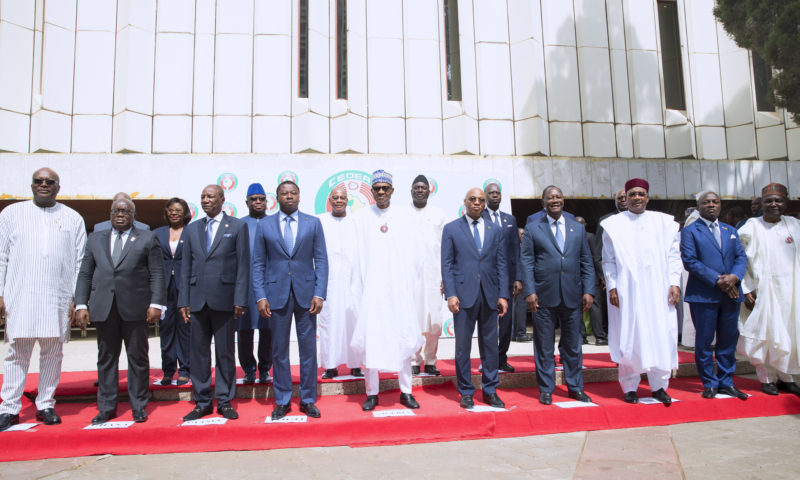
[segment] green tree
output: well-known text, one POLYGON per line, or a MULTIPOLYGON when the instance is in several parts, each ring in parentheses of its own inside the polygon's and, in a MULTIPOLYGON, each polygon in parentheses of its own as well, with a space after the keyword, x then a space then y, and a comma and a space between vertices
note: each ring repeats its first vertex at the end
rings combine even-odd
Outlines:
POLYGON ((772 91, 769 100, 775 105, 786 108, 792 114, 794 121, 800 123, 800 0, 717 0, 714 14, 740 47, 753 50, 775 69, 771 82, 772 91))

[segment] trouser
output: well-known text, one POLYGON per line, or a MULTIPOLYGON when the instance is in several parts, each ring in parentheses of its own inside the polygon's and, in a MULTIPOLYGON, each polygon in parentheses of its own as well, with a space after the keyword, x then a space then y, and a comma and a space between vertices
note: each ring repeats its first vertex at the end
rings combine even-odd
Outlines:
POLYGON ((177 307, 178 292, 174 280, 170 280, 170 284, 167 290, 167 309, 164 313, 164 317, 160 322, 159 332, 162 363, 162 370, 165 376, 173 376, 177 372, 180 377, 189 377, 190 369, 191 334, 191 323, 185 323, 177 307))
MULTIPOLYGON (((402 368, 398 373, 398 377, 401 393, 410 394, 412 393, 412 384, 411 363, 411 359, 405 359, 402 368)), ((366 395, 378 395, 380 386, 379 369, 365 368, 365 383, 366 395)))
POLYGON ((527 334, 527 304, 524 295, 521 293, 512 298, 510 315, 512 316, 512 336, 522 336, 527 334))
POLYGON ((778 371, 770 365, 766 364, 760 364, 756 365, 752 358, 750 362, 754 365, 758 378, 761 383, 774 383, 778 380, 788 383, 793 383, 794 379, 792 375, 778 371))
POLYGON ((214 396, 218 402, 218 406, 228 405, 235 396, 235 346, 234 342, 235 330, 235 324, 232 311, 220 311, 212 310, 206 305, 203 309, 192 313, 191 320, 191 335, 192 343, 190 376, 193 386, 195 400, 198 408, 209 408, 212 403, 211 378, 211 341, 213 337, 215 347, 215 358, 216 362, 214 396))
MULTIPOLYGON (((725 388, 733 386, 733 375, 736 369, 736 358, 735 354, 739 333, 738 329, 739 303, 732 301, 713 303, 701 303, 693 302, 689 304, 689 309, 695 329, 695 357, 698 374, 706 388, 725 388), (716 336, 716 348, 711 346, 716 336), (716 358, 716 373, 714 368, 716 358)), ((684 331, 684 340, 686 337, 688 327, 684 331)))
MULTIPOLYGON (((512 332, 512 313, 508 310, 505 315, 501 317, 497 316, 497 322, 498 330, 497 334, 498 348, 498 366, 501 365, 506 364, 508 359, 507 354, 510 347, 512 332)), ((484 297, 482 293, 480 297, 484 297)), ((479 304, 481 301, 479 298, 479 304)))
POLYGON ((116 410, 118 401, 119 383, 119 358, 124 341, 128 364, 128 392, 132 410, 143 410, 147 404, 149 397, 149 359, 148 354, 149 346, 147 334, 148 326, 144 320, 134 321, 124 321, 119 315, 116 302, 114 300, 108 317, 103 321, 95 322, 98 339, 98 391, 97 396, 98 410, 102 412, 108 412, 116 410))
POLYGON ((8 349, 4 362, 4 374, 2 387, 0 394, 3 400, 0 406, 0 414, 18 414, 21 409, 21 399, 24 389, 32 352, 37 339, 40 346, 38 394, 35 402, 38 410, 53 408, 55 404, 54 394, 60 379, 63 354, 62 349, 63 345, 59 338, 16 338, 9 344, 8 349))
POLYGON ((257 351, 257 362, 254 353, 254 334, 255 330, 237 330, 238 342, 238 356, 240 365, 246 374, 252 374, 258 372, 260 376, 267 376, 272 366, 272 347, 271 330, 268 328, 259 328, 259 341, 257 351))
MULTIPOLYGON (((478 344, 482 367, 482 376, 481 383, 483 394, 496 394, 496 388, 499 383, 499 374, 498 347, 497 334, 498 314, 496 308, 487 301, 481 288, 479 297, 471 308, 462 308, 454 316, 455 342, 455 357, 457 388, 461 395, 473 395, 475 390, 471 377, 471 357, 472 335, 475 330, 476 322, 478 327, 478 344)), ((509 316, 508 311, 505 316, 509 316)))
POLYGON ((316 314, 310 314, 308 307, 299 306, 292 289, 285 306, 279 309, 272 309, 272 315, 270 319, 270 326, 272 334, 273 369, 273 386, 276 405, 285 405, 290 403, 293 387, 290 366, 290 358, 289 349, 292 318, 294 316, 300 361, 300 398, 302 403, 316 403, 317 397, 317 387, 316 314))
MULTIPOLYGON (((619 363, 619 382, 624 393, 637 391, 641 378, 641 372, 633 369, 628 364, 619 363)), ((671 370, 664 370, 652 368, 647 374, 649 385, 652 392, 662 389, 667 390, 671 374, 671 370)))
MULTIPOLYGON (((592 332, 596 339, 607 339, 606 331, 603 325, 602 304, 604 300, 596 297, 589 312, 590 323, 592 332)), ((584 338, 586 335, 586 327, 582 320, 580 323, 580 333, 584 338)))
POLYGON ((438 344, 442 329, 441 325, 431 325, 432 331, 427 332, 423 332, 423 334, 425 341, 424 345, 417 351, 412 359, 412 365, 416 366, 425 365, 435 366, 437 361, 437 356, 438 344))
POLYGON ((572 308, 566 307, 563 303, 556 307, 540 307, 536 313, 534 331, 534 347, 537 383, 541 392, 553 393, 555 386, 555 362, 554 355, 555 333, 556 326, 560 324, 559 352, 564 369, 564 375, 565 381, 570 391, 584 391, 582 368, 582 351, 580 329, 582 322, 582 311, 580 307, 572 308))

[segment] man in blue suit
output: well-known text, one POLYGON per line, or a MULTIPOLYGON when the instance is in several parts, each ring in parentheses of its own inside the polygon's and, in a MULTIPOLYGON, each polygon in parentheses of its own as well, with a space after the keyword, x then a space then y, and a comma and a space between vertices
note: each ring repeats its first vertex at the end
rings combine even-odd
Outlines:
POLYGON ((594 268, 584 226, 563 214, 564 198, 560 188, 551 185, 545 188, 541 199, 547 215, 526 225, 521 251, 524 292, 528 306, 534 313, 534 346, 537 382, 540 390, 539 402, 550 406, 555 385, 555 361, 554 357, 555 327, 560 324, 561 330, 560 351, 569 397, 582 402, 591 402, 590 398, 584 393, 582 370, 582 336, 580 332, 582 313, 591 309, 595 287, 594 268))
POLYGON ((193 386, 196 406, 183 420, 195 420, 212 413, 210 344, 213 336, 215 347, 216 372, 214 395, 218 402, 216 411, 227 419, 236 419, 239 415, 230 404, 235 395, 235 320, 246 312, 250 279, 250 261, 248 228, 245 223, 222 212, 224 192, 218 184, 205 187, 201 195, 201 206, 207 217, 186 226, 184 231, 183 260, 179 290, 178 307, 185 322, 192 323, 191 331, 190 376, 193 386))
POLYGON ((692 319, 696 330, 695 345, 695 356, 698 373, 704 385, 703 398, 714 398, 718 392, 745 400, 748 396, 734 387, 732 377, 736 368, 735 351, 739 335, 738 326, 740 304, 744 299, 740 285, 747 269, 747 258, 737 231, 734 227, 718 221, 721 205, 720 198, 716 193, 710 191, 698 193, 697 204, 700 218, 681 231, 681 254, 684 266, 689 273, 684 300, 689 303, 692 319), (716 335, 716 350, 712 353, 712 342, 716 335), (716 374, 714 367, 714 356, 716 360, 716 374))
POLYGON ((498 382, 498 315, 502 317, 507 313, 509 293, 506 245, 502 230, 482 215, 486 204, 486 195, 478 187, 467 192, 464 202, 466 215, 447 224, 443 230, 441 262, 443 287, 449 310, 453 313, 456 342, 456 365, 457 387, 461 395, 460 406, 464 408, 473 408, 475 388, 471 381, 470 354, 473 333, 477 321, 479 348, 482 366, 482 390, 484 402, 494 407, 505 408, 504 404, 496 393, 498 382))
POLYGON ((253 288, 260 316, 270 319, 272 338, 274 392, 276 404, 271 416, 274 421, 283 418, 291 409, 292 382, 289 357, 290 327, 294 314, 300 358, 300 411, 313 418, 318 418, 322 415, 316 405, 317 389, 316 315, 321 311, 327 290, 328 270, 327 252, 322 226, 319 219, 298 211, 300 196, 298 185, 288 180, 280 183, 276 192, 281 211, 259 224, 254 247, 255 251, 253 263, 253 288))

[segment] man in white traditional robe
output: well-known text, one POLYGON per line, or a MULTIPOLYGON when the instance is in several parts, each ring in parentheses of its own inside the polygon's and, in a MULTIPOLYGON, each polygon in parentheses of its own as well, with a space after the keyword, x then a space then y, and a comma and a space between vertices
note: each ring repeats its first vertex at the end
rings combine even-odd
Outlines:
POLYGON ((5 338, 10 344, 5 358, 0 410, 0 432, 18 423, 22 396, 34 345, 38 340, 40 348, 40 371, 38 388, 36 420, 48 425, 62 423, 55 411, 54 393, 60 380, 63 344, 68 341, 70 333, 69 327, 74 315, 72 304, 77 278, 84 252, 86 234, 83 219, 77 212, 55 201, 60 188, 59 175, 49 168, 41 168, 32 175, 33 200, 11 204, 0 213, 0 324, 6 323, 5 338))
POLYGON ((600 224, 604 228, 602 259, 609 303, 609 345, 612 360, 619 364, 619 381, 627 403, 638 403, 637 391, 641 373, 647 373, 653 398, 669 406, 672 400, 666 392, 672 369, 677 369, 677 317, 675 304, 680 300, 681 267, 679 226, 670 215, 647 210, 649 183, 642 179, 630 179, 625 186, 628 210, 608 218, 600 224))
POLYGON ((424 363, 424 374, 439 376, 440 372, 436 367, 438 344, 441 335, 445 302, 442 295, 441 260, 441 251, 442 233, 446 220, 444 212, 436 206, 428 204, 430 186, 426 176, 418 175, 412 183, 411 192, 413 207, 410 209, 415 226, 420 248, 416 254, 421 261, 417 264, 420 269, 414 287, 413 303, 422 334, 425 338, 425 345, 413 355, 412 362, 412 374, 416 375, 420 374, 420 366, 424 363))
POLYGON ((358 303, 361 290, 358 253, 356 249, 357 240, 355 227, 351 215, 347 216, 348 196, 344 185, 338 185, 330 193, 328 199, 332 211, 319 216, 324 231, 329 267, 326 306, 318 316, 317 327, 319 338, 318 356, 320 365, 324 368, 323 379, 331 379, 338 376, 338 365, 345 364, 350 370, 350 376, 362 377, 360 358, 350 347, 356 322, 358 303))
POLYGON ((747 270, 742 282, 746 308, 740 309, 738 352, 747 356, 754 367, 764 392, 771 395, 777 395, 779 390, 800 395, 800 388, 794 382, 793 376, 800 375, 800 262, 798 247, 800 240, 800 221, 785 215, 788 194, 786 186, 776 183, 771 183, 762 189, 762 203, 763 216, 750 218, 739 230, 739 235, 748 260, 747 270))
POLYGON ((375 204, 358 212, 354 217, 357 231, 360 275, 363 287, 354 336, 350 345, 361 358, 361 363, 366 367, 365 382, 367 397, 361 408, 365 411, 373 410, 378 403, 379 371, 397 372, 401 393, 399 402, 409 408, 420 408, 412 393, 411 358, 424 343, 419 324, 409 306, 413 301, 413 283, 417 280, 416 229, 408 207, 390 205, 393 192, 392 175, 381 169, 373 173, 371 181, 375 204))

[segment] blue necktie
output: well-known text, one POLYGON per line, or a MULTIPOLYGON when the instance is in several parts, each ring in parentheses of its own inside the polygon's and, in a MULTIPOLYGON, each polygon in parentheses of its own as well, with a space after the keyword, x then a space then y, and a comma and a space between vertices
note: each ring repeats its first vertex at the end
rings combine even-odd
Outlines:
POLYGON ((494 223, 498 226, 500 226, 499 212, 495 212, 493 213, 494 217, 494 223))
POLYGON ((210 249, 213 242, 214 237, 213 233, 213 229, 212 227, 215 221, 213 218, 209 218, 207 223, 206 232, 206 248, 207 254, 210 249))
POLYGON ((475 244, 480 254, 482 246, 480 236, 478 230, 478 220, 473 220, 472 225, 473 223, 473 232, 475 244))
POLYGON ((287 252, 291 254, 293 250, 294 245, 294 241, 293 232, 291 224, 292 224, 293 218, 288 215, 285 219, 286 223, 284 231, 284 236, 283 234, 285 245, 286 243, 287 252))
POLYGON ((564 251, 564 238, 559 227, 558 222, 558 221, 553 222, 553 223, 555 227, 555 239, 560 251, 563 253, 564 251))
POLYGON ((721 236, 720 231, 716 222, 715 222, 711 224, 711 227, 712 233, 719 247, 721 248, 721 236))

